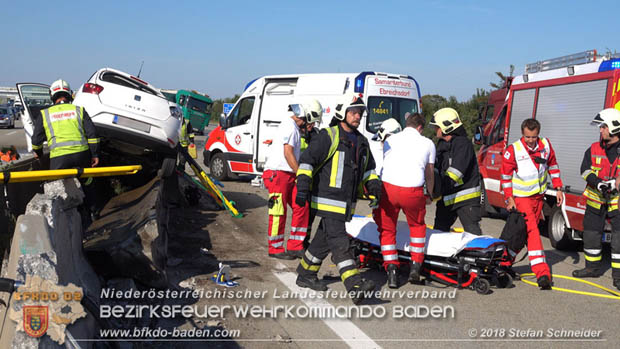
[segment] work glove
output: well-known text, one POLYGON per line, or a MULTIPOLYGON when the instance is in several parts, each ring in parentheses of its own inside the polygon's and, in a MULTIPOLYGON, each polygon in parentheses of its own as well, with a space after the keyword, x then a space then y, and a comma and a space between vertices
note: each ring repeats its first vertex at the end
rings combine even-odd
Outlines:
POLYGON ((382 186, 380 181, 376 179, 373 179, 366 184, 366 186, 371 197, 371 200, 369 204, 369 207, 373 209, 377 208, 381 199, 382 191, 382 186))
POLYGON ((295 198, 295 202, 298 206, 303 207, 307 204, 306 203, 309 199, 309 193, 305 191, 298 191, 296 196, 295 198))

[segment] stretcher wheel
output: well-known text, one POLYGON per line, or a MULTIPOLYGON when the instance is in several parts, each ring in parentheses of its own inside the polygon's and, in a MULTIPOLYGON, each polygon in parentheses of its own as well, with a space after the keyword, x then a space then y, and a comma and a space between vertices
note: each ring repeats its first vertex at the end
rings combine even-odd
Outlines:
POLYGON ((489 292, 490 288, 490 283, 488 280, 480 278, 476 278, 473 283, 473 287, 476 292, 480 294, 486 294, 489 292))
POLYGON ((498 277, 498 282, 497 287, 500 288, 511 288, 513 284, 513 279, 511 275, 506 273, 498 277))

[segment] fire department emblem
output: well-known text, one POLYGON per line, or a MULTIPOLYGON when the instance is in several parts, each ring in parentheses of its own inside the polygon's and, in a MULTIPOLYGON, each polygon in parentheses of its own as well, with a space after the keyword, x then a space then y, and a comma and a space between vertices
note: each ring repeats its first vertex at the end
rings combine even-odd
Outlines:
POLYGON ((25 333, 32 337, 40 337, 45 334, 48 328, 48 306, 23 306, 23 324, 25 333))
POLYGON ((235 140, 235 142, 238 146, 241 142, 241 138, 240 135, 236 135, 235 140))

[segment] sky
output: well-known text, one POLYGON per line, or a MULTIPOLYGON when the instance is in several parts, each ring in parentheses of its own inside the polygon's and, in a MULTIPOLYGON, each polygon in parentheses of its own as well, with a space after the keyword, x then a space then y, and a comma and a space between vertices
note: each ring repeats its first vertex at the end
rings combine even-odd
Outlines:
POLYGON ((59 78, 66 79, 75 90, 100 68, 109 67, 137 75, 143 60, 142 78, 160 89, 194 89, 219 99, 241 93, 247 82, 264 75, 281 74, 377 71, 409 75, 417 79, 422 94, 437 94, 466 101, 480 88, 490 90, 489 82, 497 82, 496 70, 508 74, 510 64, 515 65, 515 74, 522 74, 526 63, 594 49, 601 53, 620 49, 617 21, 620 10, 620 2, 534 1, 332 1, 206 1, 94 1, 66 2, 3 0, 2 5, 2 50, 0 61, 0 86, 13 86, 17 82, 40 82, 49 84, 59 78))

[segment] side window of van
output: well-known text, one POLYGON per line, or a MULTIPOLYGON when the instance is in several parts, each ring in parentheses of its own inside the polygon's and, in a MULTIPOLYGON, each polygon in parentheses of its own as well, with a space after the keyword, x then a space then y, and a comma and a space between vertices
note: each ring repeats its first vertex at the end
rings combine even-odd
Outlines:
POLYGON ((186 98, 186 96, 185 95, 181 95, 179 98, 179 103, 178 103, 181 107, 185 106, 186 98))
POLYGON ((230 114, 231 120, 230 126, 232 127, 249 123, 252 113, 255 97, 249 97, 242 100, 238 103, 230 114))

